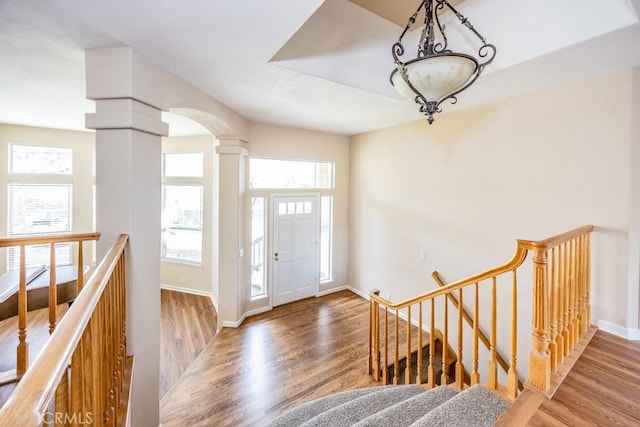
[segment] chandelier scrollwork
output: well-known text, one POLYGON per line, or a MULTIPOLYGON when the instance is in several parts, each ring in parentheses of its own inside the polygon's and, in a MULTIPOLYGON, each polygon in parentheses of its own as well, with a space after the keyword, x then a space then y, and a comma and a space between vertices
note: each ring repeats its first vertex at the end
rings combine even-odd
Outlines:
POLYGON ((421 112, 427 116, 428 123, 433 124, 433 114, 441 112, 440 105, 447 100, 454 105, 457 101, 457 95, 473 84, 478 78, 485 67, 492 62, 496 54, 496 49, 494 45, 486 42, 485 38, 478 32, 466 17, 459 12, 446 0, 423 0, 416 11, 409 19, 397 42, 392 45, 392 53, 396 67, 392 72, 390 77, 391 83, 401 94, 417 103, 421 112), (462 25, 472 32, 483 43, 478 49, 477 58, 467 54, 455 52, 448 47, 448 40, 445 33, 445 26, 441 23, 440 15, 449 9, 462 25), (415 59, 404 61, 400 58, 406 54, 403 39, 416 22, 422 9, 424 12, 424 21, 415 59))

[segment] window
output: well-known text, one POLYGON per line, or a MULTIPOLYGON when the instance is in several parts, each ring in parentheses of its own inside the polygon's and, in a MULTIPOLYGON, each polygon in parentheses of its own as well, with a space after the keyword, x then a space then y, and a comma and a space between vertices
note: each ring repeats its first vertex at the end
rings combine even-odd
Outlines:
MULTIPOLYGON (((8 228, 7 233, 9 237, 68 233, 72 231, 72 198, 73 186, 68 175, 72 174, 72 150, 67 148, 21 145, 10 144, 9 149, 9 175, 7 212, 8 220, 8 228)), ((26 247, 26 268, 48 265, 50 258, 50 245, 37 245, 26 247)), ((72 264, 71 244, 57 244, 56 249, 56 265, 72 264)), ((19 269, 20 257, 20 248, 9 248, 8 253, 8 269, 19 269)))
POLYGON ((164 170, 162 194, 162 236, 161 259, 166 260, 196 264, 202 264, 203 191, 203 153, 164 154, 164 170))
POLYGON ((252 197, 251 200, 251 298, 258 298, 266 295, 265 276, 265 197, 252 197))
POLYGON ((257 158, 250 158, 250 179, 249 184, 250 188, 259 189, 273 188, 274 189, 303 189, 307 188, 324 189, 328 189, 333 188, 333 163, 308 161, 267 159, 257 158))
POLYGON ((323 196, 321 199, 320 226, 320 282, 332 280, 332 241, 333 219, 333 196, 323 196))
POLYGON ((49 147, 11 144, 10 147, 10 164, 9 169, 10 173, 41 174, 72 175, 72 149, 68 148, 49 147))

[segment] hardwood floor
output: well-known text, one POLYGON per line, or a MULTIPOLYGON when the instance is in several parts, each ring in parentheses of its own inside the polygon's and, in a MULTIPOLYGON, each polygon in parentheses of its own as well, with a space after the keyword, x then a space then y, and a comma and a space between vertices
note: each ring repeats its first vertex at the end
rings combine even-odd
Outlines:
POLYGON ((602 331, 598 331, 554 396, 552 400, 544 400, 539 409, 530 420, 528 426, 640 426, 640 342, 628 341, 602 331))
MULTIPOLYGON (((237 329, 224 328, 215 338, 217 316, 208 298, 162 290, 161 363, 161 393, 166 393, 161 401, 161 422, 164 427, 185 426, 261 426, 285 411, 307 401, 333 393, 350 389, 377 385, 367 373, 368 302, 347 290, 319 298, 313 298, 279 307, 269 312, 249 318, 237 329)), ((630 342, 599 330, 551 401, 543 402, 528 422, 528 426, 640 426, 640 342, 630 342)), ((13 369, 17 331, 14 318, 0 322, 0 370, 13 369)), ((39 348, 47 337, 47 309, 29 313, 30 361, 34 360, 39 348)), ((10 386, 0 387, 0 405, 5 400, 10 386)), ((61 316, 67 306, 61 305, 61 316)))
POLYGON ((165 290, 161 290, 161 300, 160 385, 160 397, 164 396, 167 392, 178 380, 183 373, 215 336, 217 325, 217 314, 211 301, 208 297, 165 290))
MULTIPOLYGON (((29 344, 29 363, 33 363, 48 339, 49 338, 48 325, 48 321, 49 312, 48 308, 41 309, 28 312, 27 317, 27 341, 29 344)), ((0 322, 0 372, 16 369, 16 349, 18 342, 18 317, 14 316, 0 322)), ((11 383, 0 386, 0 407, 5 403, 15 387, 17 383, 11 383)), ((68 308, 67 304, 60 304, 57 311, 58 323, 62 319, 68 308)))
POLYGON ((269 312, 249 318, 237 329, 224 328, 188 369, 180 380, 161 401, 161 422, 164 427, 185 426, 261 426, 286 410, 309 400, 343 390, 378 385, 367 375, 368 302, 347 290, 323 297, 309 299, 279 307, 269 312))

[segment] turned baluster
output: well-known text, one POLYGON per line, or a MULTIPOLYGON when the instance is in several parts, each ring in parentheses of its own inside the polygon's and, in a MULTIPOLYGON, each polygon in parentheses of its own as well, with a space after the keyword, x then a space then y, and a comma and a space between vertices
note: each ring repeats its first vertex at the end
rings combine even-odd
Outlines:
POLYGON ((479 365, 478 361, 479 357, 479 293, 479 286, 477 282, 474 285, 474 307, 473 330, 473 364, 472 371, 470 376, 471 384, 472 385, 478 384, 480 381, 479 370, 478 372, 479 365))
POLYGON ((23 244, 20 248, 20 261, 19 284, 18 307, 18 324, 19 330, 18 335, 19 343, 17 347, 17 366, 16 371, 19 379, 26 371, 28 366, 28 357, 27 326, 27 301, 26 278, 26 262, 25 247, 23 244))
POLYGON ((429 351, 428 381, 429 388, 433 388, 436 386, 435 369, 435 299, 431 298, 430 322, 429 351))
POLYGON ((462 289, 458 289, 458 303, 457 307, 458 311, 458 317, 457 326, 458 330, 457 345, 457 358, 455 368, 455 384, 458 389, 462 391, 464 378, 463 355, 463 312, 463 293, 462 289))
POLYGON ((557 365, 559 366, 563 365, 566 354, 565 351, 564 330, 565 314, 564 310, 565 302, 564 293, 565 295, 565 288, 562 280, 563 276, 562 245, 558 246, 553 250, 554 257, 553 262, 557 265, 556 270, 556 275, 555 279, 557 290, 557 300, 556 339, 556 348, 557 352, 556 359, 557 365))
POLYGON ((406 355, 406 359, 405 380, 405 384, 411 383, 411 324, 411 306, 407 306, 407 334, 406 355))
POLYGON ((588 233, 586 236, 585 263, 585 315, 585 332, 591 325, 591 313, 590 298, 591 282, 590 253, 591 255, 590 246, 590 236, 588 233))
POLYGON ((49 333, 52 334, 55 329, 57 322, 57 294, 56 271, 56 262, 55 243, 51 243, 50 248, 49 279, 49 333))
POLYGON ((421 301, 419 304, 419 319, 418 342, 417 365, 416 384, 423 384, 422 376, 423 366, 423 328, 422 330, 423 324, 423 306, 421 301))
POLYGON ((517 396, 518 390, 517 356, 517 278, 517 270, 513 269, 513 276, 512 284, 511 331, 510 363, 508 371, 507 380, 507 397, 514 400, 517 396))
POLYGON ((384 385, 388 384, 389 377, 388 366, 389 368, 388 351, 388 315, 389 311, 385 306, 384 315, 384 366, 383 364, 384 385))
POLYGON ((549 348, 550 352, 550 366, 552 371, 556 371, 558 364, 557 332, 558 306, 558 290, 559 286, 557 280, 556 275, 555 248, 552 247, 550 261, 551 266, 550 279, 550 286, 551 290, 550 295, 550 301, 551 305, 550 310, 550 344, 549 348))
POLYGON ((394 346, 394 373, 393 384, 397 385, 399 382, 398 377, 399 379, 399 313, 396 308, 395 313, 394 346))
POLYGON ((565 358, 568 354, 570 349, 570 302, 571 294, 569 284, 569 264, 570 252, 568 248, 568 244, 566 242, 562 244, 562 269, 563 273, 562 276, 563 302, 563 329, 562 333, 564 345, 564 352, 565 358))
POLYGON ((447 371, 448 357, 448 299, 445 294, 444 301, 444 313, 443 328, 442 357, 442 364, 441 385, 449 384, 449 380, 447 371))
POLYGON ((491 300, 491 322, 490 343, 487 379, 485 386, 490 389, 497 389, 498 382, 497 379, 497 358, 496 354, 497 350, 496 345, 497 347, 497 281, 496 277, 492 277, 491 300))

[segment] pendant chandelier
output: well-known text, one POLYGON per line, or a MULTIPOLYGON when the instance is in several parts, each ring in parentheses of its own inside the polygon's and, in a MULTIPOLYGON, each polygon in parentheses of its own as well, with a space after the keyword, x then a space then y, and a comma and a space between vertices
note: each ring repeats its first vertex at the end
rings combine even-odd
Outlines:
POLYGON ((492 62, 496 53, 495 46, 488 43, 462 14, 460 14, 447 0, 423 0, 417 10, 410 18, 404 30, 391 49, 396 67, 392 72, 390 77, 391 83, 400 94, 415 101, 427 118, 428 123, 433 124, 433 114, 441 112, 440 105, 448 99, 454 105, 457 101, 457 95, 475 82, 486 65, 492 62), (478 50, 478 58, 462 53, 457 53, 449 49, 444 25, 440 23, 440 14, 446 10, 450 10, 455 15, 462 25, 468 28, 482 43, 478 50), (416 58, 404 61, 400 57, 404 55, 405 49, 402 41, 404 36, 415 23, 421 9, 424 9, 424 23, 418 44, 416 58))

